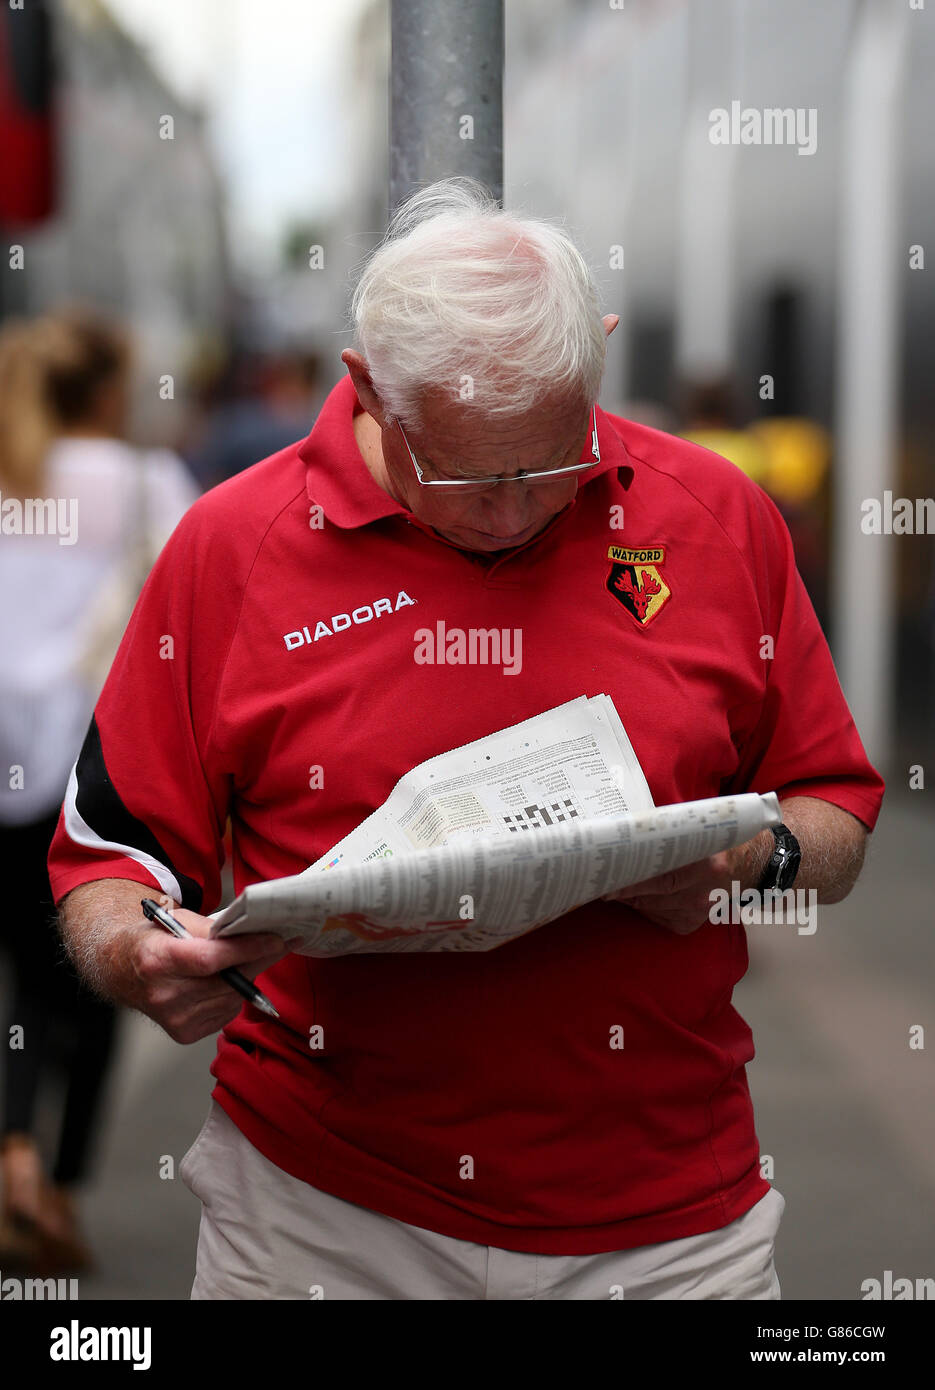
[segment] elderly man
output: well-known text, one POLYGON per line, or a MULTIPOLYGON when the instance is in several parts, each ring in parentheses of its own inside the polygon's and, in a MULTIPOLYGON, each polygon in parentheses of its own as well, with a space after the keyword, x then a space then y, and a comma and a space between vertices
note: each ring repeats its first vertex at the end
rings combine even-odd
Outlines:
POLYGON ((159 558, 129 626, 73 775, 49 864, 70 952, 99 990, 151 1016, 179 1043, 220 1031, 210 1113, 181 1170, 203 1207, 193 1298, 774 1299, 780 1294, 771 1251, 784 1200, 762 1177, 744 1065, 753 1057, 752 1034, 730 1003, 748 961, 743 926, 709 913, 714 889, 793 884, 835 903, 852 889, 881 803, 882 783, 865 756, 775 506, 738 468, 699 447, 606 414, 595 405, 613 315, 601 319, 588 266, 560 228, 503 211, 472 181, 449 179, 413 195, 368 265, 354 297, 357 342, 309 437, 218 487, 193 505, 159 558), (779 792, 786 828, 607 901, 594 902, 493 952, 302 958, 273 936, 204 940, 219 897, 224 821, 232 817, 234 887, 301 871, 381 804, 399 777, 418 762, 586 693, 612 696, 658 804, 749 790, 779 792), (522 664, 427 662, 417 634, 437 627, 522 634, 522 664), (139 899, 164 892, 198 940, 179 941, 144 924, 139 899), (258 976, 280 1019, 245 1005, 216 974, 229 965, 258 976))

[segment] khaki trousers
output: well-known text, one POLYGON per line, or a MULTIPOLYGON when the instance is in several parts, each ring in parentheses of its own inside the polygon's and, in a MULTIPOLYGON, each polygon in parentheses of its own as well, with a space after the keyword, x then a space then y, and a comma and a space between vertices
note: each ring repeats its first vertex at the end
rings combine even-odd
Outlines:
POLYGON ((327 1194, 279 1169, 256 1150, 213 1099, 205 1125, 180 1164, 180 1177, 203 1204, 192 1300, 262 1299, 501 1300, 635 1300, 666 1299, 777 1300, 782 1296, 773 1261, 774 1242, 786 1200, 774 1187, 739 1219, 718 1230, 626 1251, 577 1256, 527 1254, 468 1242, 416 1227, 327 1194))

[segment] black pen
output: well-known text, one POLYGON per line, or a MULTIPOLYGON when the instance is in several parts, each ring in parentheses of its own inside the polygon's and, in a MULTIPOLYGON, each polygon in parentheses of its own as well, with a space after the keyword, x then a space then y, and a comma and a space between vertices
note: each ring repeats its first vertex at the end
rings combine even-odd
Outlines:
MULTIPOLYGON (((263 1012, 275 1018, 281 1017, 271 1001, 248 979, 235 968, 230 967, 220 971, 219 976, 235 989, 238 993, 263 1012)), ((149 920, 157 922, 179 938, 195 939, 183 925, 151 899, 145 898, 140 901, 144 914, 149 920)))

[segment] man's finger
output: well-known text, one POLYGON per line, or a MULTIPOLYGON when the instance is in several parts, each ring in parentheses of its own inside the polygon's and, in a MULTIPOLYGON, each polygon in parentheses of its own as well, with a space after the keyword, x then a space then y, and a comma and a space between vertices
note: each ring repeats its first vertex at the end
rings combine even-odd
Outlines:
POLYGON ((232 967, 240 968, 246 963, 267 960, 271 963, 288 953, 286 943, 271 933, 252 933, 230 938, 209 940, 167 938, 164 948, 168 959, 177 973, 183 976, 203 977, 218 974, 221 970, 232 967))
POLYGON ((706 859, 654 877, 620 890, 614 897, 622 900, 637 897, 655 895, 672 894, 711 880, 714 875, 712 859, 706 859))
POLYGON ((283 953, 279 952, 274 955, 265 957, 241 964, 237 968, 244 976, 252 980, 258 975, 269 969, 283 959, 283 953))
POLYGON ((670 895, 685 886, 676 873, 666 873, 633 885, 623 889, 615 896, 621 900, 629 900, 646 896, 661 895, 670 895))

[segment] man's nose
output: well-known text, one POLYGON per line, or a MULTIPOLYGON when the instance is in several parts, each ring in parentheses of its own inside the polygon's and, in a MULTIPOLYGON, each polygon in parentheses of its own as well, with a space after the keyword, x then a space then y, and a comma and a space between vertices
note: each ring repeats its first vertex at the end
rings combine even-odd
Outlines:
POLYGON ((486 496, 488 507, 488 517, 492 525, 491 529, 507 534, 515 534, 524 529, 529 523, 533 514, 532 500, 529 488, 518 482, 508 482, 500 484, 486 496))

